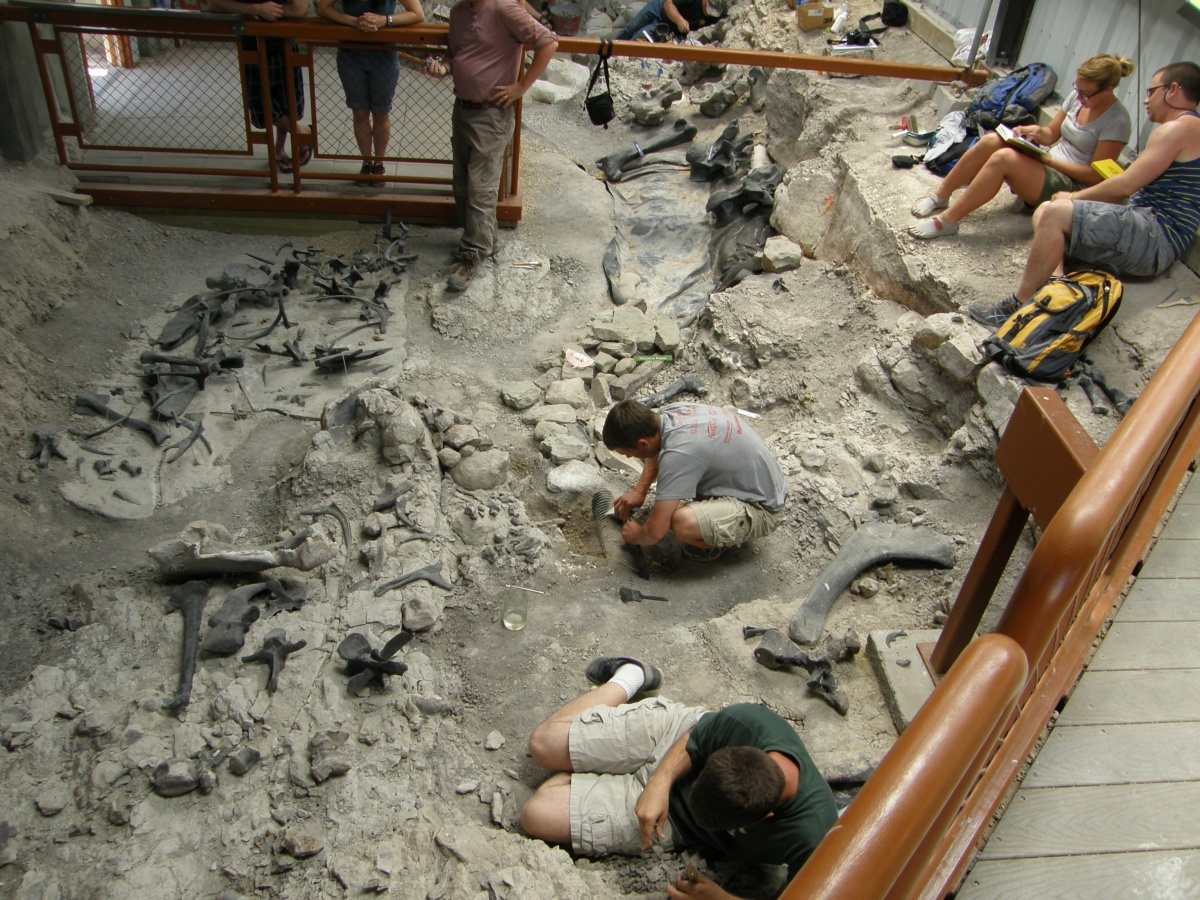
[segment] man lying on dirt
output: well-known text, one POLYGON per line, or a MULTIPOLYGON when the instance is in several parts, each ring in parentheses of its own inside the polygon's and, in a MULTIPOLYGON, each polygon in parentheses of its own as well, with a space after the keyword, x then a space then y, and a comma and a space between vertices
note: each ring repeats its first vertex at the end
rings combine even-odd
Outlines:
POLYGON ((1079 191, 1058 193, 1034 213, 1034 238, 1019 286, 1009 297, 995 304, 973 303, 967 309, 972 318, 995 329, 1031 297, 1051 275, 1062 271, 1063 256, 1116 270, 1119 275, 1154 276, 1166 270, 1174 260, 1185 253, 1200 224, 1200 116, 1196 111, 1200 96, 1200 66, 1188 61, 1165 66, 1153 74, 1143 102, 1149 119, 1157 125, 1142 152, 1126 171, 1079 191))
MULTIPOLYGON (((655 666, 629 657, 599 657, 589 664, 585 673, 596 688, 566 704, 537 727, 529 740, 529 753, 540 766, 558 772, 542 784, 521 810, 521 825, 529 836, 566 845, 579 855, 638 854, 649 849, 655 836, 666 852, 692 847, 717 858, 755 864, 787 865, 789 882, 838 818, 832 794, 790 724, 761 704, 735 704, 715 713, 654 697, 632 702, 638 694, 657 690, 663 678, 655 666)), ((684 875, 666 889, 669 897, 714 900, 733 897, 707 878, 684 875)))
POLYGON ((723 550, 772 533, 779 524, 786 497, 786 478, 760 438, 738 416, 713 406, 687 403, 664 406, 659 413, 631 399, 618 402, 606 417, 602 438, 609 451, 644 461, 643 472, 634 488, 616 499, 613 512, 624 524, 622 535, 627 544, 653 545, 670 532, 684 545, 686 555, 699 559, 715 559, 723 550), (630 519, 631 513, 645 502, 650 487, 657 480, 656 501, 644 526, 630 519))

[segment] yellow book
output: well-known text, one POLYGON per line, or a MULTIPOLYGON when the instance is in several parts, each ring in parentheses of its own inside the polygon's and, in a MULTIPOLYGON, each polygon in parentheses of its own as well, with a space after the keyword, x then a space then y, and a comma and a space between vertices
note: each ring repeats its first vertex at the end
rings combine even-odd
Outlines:
POLYGON ((1091 168, 1104 179, 1107 179, 1122 173, 1124 169, 1114 160, 1100 160, 1091 162, 1091 168))

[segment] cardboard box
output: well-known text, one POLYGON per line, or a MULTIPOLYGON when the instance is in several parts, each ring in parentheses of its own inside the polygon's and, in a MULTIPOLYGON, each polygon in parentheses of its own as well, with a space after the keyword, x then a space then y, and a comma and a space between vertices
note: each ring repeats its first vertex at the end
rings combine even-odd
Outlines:
POLYGON ((796 10, 797 19, 800 29, 807 32, 831 27, 834 17, 834 6, 830 4, 818 3, 804 3, 797 5, 796 10))

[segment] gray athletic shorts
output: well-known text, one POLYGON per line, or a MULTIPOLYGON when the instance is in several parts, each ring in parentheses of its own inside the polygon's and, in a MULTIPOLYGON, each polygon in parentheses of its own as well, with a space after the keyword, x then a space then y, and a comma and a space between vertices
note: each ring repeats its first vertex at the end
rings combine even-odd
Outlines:
POLYGON ((1109 265, 1120 274, 1134 276, 1154 276, 1166 270, 1176 258, 1176 254, 1150 208, 1078 200, 1073 203, 1072 229, 1065 255, 1070 258, 1093 264, 1109 265))
POLYGON ((381 50, 339 49, 337 56, 337 68, 344 90, 348 108, 357 111, 369 110, 376 115, 387 115, 390 111, 399 76, 399 60, 395 51, 381 50))
MULTIPOLYGON (((706 709, 686 706, 661 698, 649 698, 616 707, 597 706, 584 712, 570 724, 569 745, 572 770, 570 793, 570 821, 572 848, 579 855, 598 856, 609 854, 640 855, 641 839, 635 805, 651 774, 674 743, 694 728, 706 709)), ((664 825, 665 840, 660 845, 665 852, 676 849, 669 820, 664 825)))
POLYGON ((720 497, 703 500, 691 501, 687 503, 696 515, 703 540, 709 547, 720 548, 738 547, 749 539, 765 537, 777 528, 782 517, 782 512, 771 512, 752 503, 729 497, 720 497))

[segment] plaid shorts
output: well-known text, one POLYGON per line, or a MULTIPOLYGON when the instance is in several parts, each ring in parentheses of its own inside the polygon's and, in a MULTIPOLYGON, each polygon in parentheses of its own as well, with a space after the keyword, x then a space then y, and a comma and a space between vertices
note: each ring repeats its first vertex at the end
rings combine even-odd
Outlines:
MULTIPOLYGON (((269 38, 266 42, 266 54, 272 123, 276 123, 288 115, 287 81, 283 39, 269 38)), ((263 112, 261 70, 258 65, 245 65, 244 70, 245 89, 252 127, 259 129, 265 128, 265 118, 263 112)), ((298 67, 293 70, 293 75, 297 120, 304 116, 304 87, 303 70, 298 67)), ((257 38, 243 38, 242 49, 258 51, 257 38)), ((297 43, 292 41, 292 51, 298 50, 297 43)))

